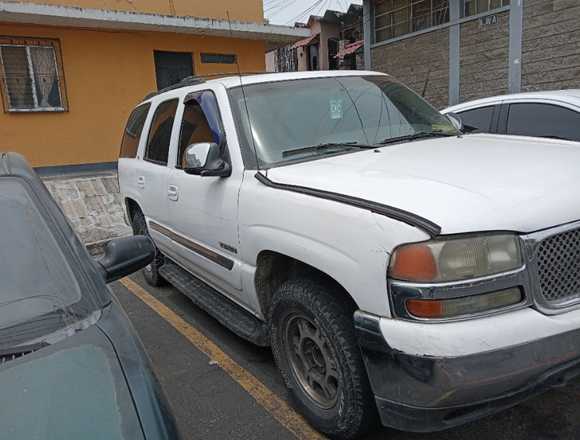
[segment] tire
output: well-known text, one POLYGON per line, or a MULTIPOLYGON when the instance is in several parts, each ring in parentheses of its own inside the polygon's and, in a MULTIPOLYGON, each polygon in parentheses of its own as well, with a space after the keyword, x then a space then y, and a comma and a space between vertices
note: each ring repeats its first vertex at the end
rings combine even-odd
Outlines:
MULTIPOLYGON (((155 247, 156 253, 153 262, 151 263, 142 270, 144 277, 148 284, 155 287, 163 286, 167 283, 163 277, 159 273, 159 269, 164 263, 164 255, 155 247)), ((150 236, 145 218, 141 211, 138 211, 134 214, 132 223, 134 235, 141 235, 150 236)))
POLYGON ((357 438, 378 427, 378 415, 364 365, 356 339, 353 322, 354 307, 331 294, 332 286, 327 286, 316 280, 300 279, 286 282, 275 293, 270 315, 271 343, 275 359, 295 406, 314 427, 328 436, 341 439, 357 438))

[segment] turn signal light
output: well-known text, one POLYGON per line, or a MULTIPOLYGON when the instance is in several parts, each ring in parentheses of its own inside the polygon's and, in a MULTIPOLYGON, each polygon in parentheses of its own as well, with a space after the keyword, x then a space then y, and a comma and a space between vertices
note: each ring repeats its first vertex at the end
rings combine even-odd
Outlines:
POLYGON ((438 273, 436 261, 430 248, 423 244, 413 244, 399 248, 396 253, 389 270, 389 276, 396 279, 405 280, 410 279, 415 281, 424 282, 432 281, 436 279, 438 273))
POLYGON ((512 288, 506 290, 480 295, 443 300, 409 299, 406 302, 406 307, 409 314, 418 318, 427 319, 441 319, 469 315, 479 314, 518 304, 524 299, 519 288, 512 288))

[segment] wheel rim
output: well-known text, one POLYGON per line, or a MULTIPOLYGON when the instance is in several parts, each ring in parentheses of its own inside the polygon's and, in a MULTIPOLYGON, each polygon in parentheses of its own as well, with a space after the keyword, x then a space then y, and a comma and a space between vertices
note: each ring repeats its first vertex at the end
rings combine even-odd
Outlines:
POLYGON ((314 403, 324 409, 332 408, 338 400, 340 380, 340 376, 337 366, 338 365, 335 353, 326 336, 315 322, 303 314, 293 314, 287 319, 284 332, 286 353, 293 373, 304 392, 314 403))

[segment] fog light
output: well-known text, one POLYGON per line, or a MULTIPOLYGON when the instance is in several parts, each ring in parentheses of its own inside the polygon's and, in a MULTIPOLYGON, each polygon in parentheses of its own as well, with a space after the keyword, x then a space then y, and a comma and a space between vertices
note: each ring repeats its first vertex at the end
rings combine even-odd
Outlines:
POLYGON ((406 302, 407 311, 412 315, 418 318, 429 319, 440 319, 479 314, 507 307, 518 304, 523 300, 523 296, 519 288, 512 288, 506 290, 485 294, 473 296, 443 300, 408 299, 406 302))

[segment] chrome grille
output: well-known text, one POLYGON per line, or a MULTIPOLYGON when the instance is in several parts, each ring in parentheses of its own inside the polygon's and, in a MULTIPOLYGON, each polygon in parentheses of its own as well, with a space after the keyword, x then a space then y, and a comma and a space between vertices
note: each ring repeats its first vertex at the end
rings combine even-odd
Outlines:
POLYGON ((575 229, 551 236, 543 240, 538 244, 537 253, 537 263, 540 292, 546 302, 553 304, 570 300, 577 296, 580 296, 580 229, 575 229))

